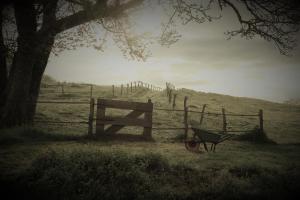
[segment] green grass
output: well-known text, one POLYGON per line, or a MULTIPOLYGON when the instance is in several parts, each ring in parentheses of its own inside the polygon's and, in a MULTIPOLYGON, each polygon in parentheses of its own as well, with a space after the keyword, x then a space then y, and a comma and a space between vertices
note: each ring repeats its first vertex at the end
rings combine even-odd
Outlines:
MULTIPOLYGON (((193 106, 192 110, 201 109, 203 104, 208 104, 207 112, 221 112, 221 108, 225 107, 227 113, 257 113, 259 109, 264 109, 264 120, 265 130, 262 134, 255 128, 258 124, 258 118, 251 119, 235 117, 227 117, 229 128, 252 130, 233 139, 217 145, 216 152, 205 152, 201 144, 200 153, 193 153, 186 150, 182 141, 183 130, 168 131, 162 130, 153 130, 153 141, 146 141, 127 136, 126 134, 141 135, 143 128, 129 127, 123 130, 117 138, 87 138, 87 126, 83 124, 58 125, 38 123, 33 127, 21 127, 13 129, 0 130, 0 177, 1 189, 12 196, 17 195, 24 195, 31 198, 48 199, 160 199, 280 199, 287 198, 299 191, 300 151, 300 107, 284 104, 273 103, 256 99, 240 98, 216 94, 197 92, 185 89, 177 90, 177 109, 182 109, 184 96, 189 96, 188 104, 193 106)), ((88 121, 89 105, 72 105, 40 104, 37 110, 37 118, 41 120, 76 121, 88 121)), ((50 93, 56 89, 50 88, 44 89, 40 96, 40 100, 76 101, 89 101, 89 88, 75 83, 66 83, 64 95, 50 93), (68 95, 68 91, 79 92, 68 95)), ((133 93, 115 97, 115 99, 144 102, 151 98, 155 107, 172 108, 167 102, 167 98, 163 92, 151 92, 145 89, 139 89, 133 93)), ((179 112, 170 113, 156 110, 153 114, 154 127, 183 127, 183 114, 179 112)), ((203 128, 222 130, 222 117, 211 116, 204 119, 203 128)), ((112 98, 111 86, 94 86, 94 98, 112 98)), ((128 111, 108 109, 106 114, 113 115, 125 115, 128 111)), ((194 113, 189 115, 189 120, 199 121, 200 115, 194 113)), ((46 79, 55 85, 55 80, 46 79)), ((116 94, 120 93, 116 88, 116 94)))

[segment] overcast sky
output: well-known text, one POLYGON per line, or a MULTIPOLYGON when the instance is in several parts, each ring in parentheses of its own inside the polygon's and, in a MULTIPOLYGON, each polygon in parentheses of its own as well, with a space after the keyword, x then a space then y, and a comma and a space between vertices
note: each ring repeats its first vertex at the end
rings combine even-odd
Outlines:
MULTIPOLYGON (((74 51, 64 51, 58 56, 51 56, 45 73, 60 81, 82 82, 107 85, 127 83, 131 81, 141 80, 164 88, 166 82, 171 82, 178 88, 188 88, 200 91, 217 93, 238 96, 258 98, 279 102, 294 98, 300 98, 300 47, 292 52, 293 56, 287 57, 280 54, 273 44, 258 38, 251 40, 246 40, 238 37, 230 40, 226 40, 227 36, 223 33, 238 27, 237 18, 228 10, 223 15, 222 19, 209 23, 198 24, 194 23, 177 27, 183 37, 177 43, 168 48, 154 44, 149 48, 153 55, 144 62, 140 62, 126 59, 112 41, 107 42, 104 53, 97 51, 92 48, 80 48, 74 51)), ((134 27, 142 32, 158 33, 160 23, 163 18, 159 8, 152 7, 137 13, 138 19, 134 27)))

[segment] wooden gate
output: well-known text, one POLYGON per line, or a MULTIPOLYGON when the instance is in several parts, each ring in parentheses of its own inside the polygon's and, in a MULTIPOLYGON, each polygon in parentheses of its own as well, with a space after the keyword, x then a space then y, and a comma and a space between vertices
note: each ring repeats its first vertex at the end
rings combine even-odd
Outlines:
POLYGON ((114 134, 126 126, 139 126, 144 127, 143 136, 147 137, 151 137, 152 127, 152 120, 153 104, 149 98, 148 103, 134 102, 122 101, 118 100, 98 99, 97 102, 96 128, 96 135, 107 134, 114 134), (134 110, 123 117, 116 117, 106 116, 105 113, 106 108, 114 108, 119 109, 134 110), (137 118, 143 114, 144 114, 144 118, 137 118), (110 125, 110 126, 105 129, 105 125, 110 125))

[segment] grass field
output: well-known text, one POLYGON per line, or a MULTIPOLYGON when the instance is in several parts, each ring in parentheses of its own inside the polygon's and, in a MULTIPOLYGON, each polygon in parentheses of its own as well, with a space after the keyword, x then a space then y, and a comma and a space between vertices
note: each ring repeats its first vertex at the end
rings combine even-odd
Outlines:
MULTIPOLYGON (((181 141, 183 130, 170 131, 164 130, 153 130, 153 141, 146 141, 100 138, 92 140, 87 138, 87 125, 37 124, 33 127, 21 127, 13 129, 1 130, 0 141, 1 148, 0 171, 1 189, 13 196, 20 194, 33 198, 54 199, 197 199, 277 199, 296 195, 300 188, 300 106, 274 103, 256 99, 234 97, 210 93, 206 93, 180 88, 177 92, 177 108, 182 110, 184 95, 189 97, 188 104, 194 110, 201 109, 203 104, 207 104, 207 112, 221 112, 221 107, 225 108, 227 113, 252 114, 257 114, 259 109, 264 109, 264 123, 266 136, 273 142, 263 143, 254 140, 229 140, 217 145, 216 153, 206 152, 194 153, 187 151, 181 141)), ((38 104, 37 119, 43 120, 70 121, 88 121, 89 105, 38 104)), ((41 91, 40 100, 76 101, 89 101, 89 87, 69 82, 65 87, 65 94, 60 94, 60 90, 56 88, 46 88, 41 91), (73 91, 77 93, 67 93, 73 91)), ((136 91, 122 96, 118 95, 113 99, 144 102, 151 98, 155 108, 171 108, 164 92, 154 92, 140 88, 136 91)), ((155 127, 183 127, 183 112, 169 112, 154 110, 153 121, 155 127)), ((245 130, 252 129, 259 123, 257 118, 228 117, 228 126, 232 129, 245 130)), ((222 129, 222 116, 205 117, 203 127, 209 129, 222 129)), ((94 86, 93 98, 112 98, 111 86, 94 86)), ((141 128, 130 127, 123 130, 120 134, 126 133, 135 135, 143 133, 141 128)), ((108 109, 108 115, 124 115, 126 111, 121 112, 114 109, 108 109)), ((193 113, 189 115, 189 120, 199 120, 201 115, 193 113)), ((52 84, 56 82, 48 77, 43 82, 52 84)))

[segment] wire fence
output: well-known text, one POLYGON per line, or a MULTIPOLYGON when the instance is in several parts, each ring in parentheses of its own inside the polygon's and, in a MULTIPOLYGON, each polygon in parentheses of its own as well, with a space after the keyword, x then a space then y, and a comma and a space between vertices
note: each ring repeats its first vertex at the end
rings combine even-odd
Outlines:
MULTIPOLYGON (((226 132, 239 133, 252 131, 256 126, 259 126, 258 122, 259 122, 260 115, 259 112, 256 114, 238 114, 228 113, 206 112, 194 110, 189 110, 185 111, 184 109, 179 109, 159 108, 155 107, 154 111, 177 112, 181 112, 182 114, 182 120, 181 124, 185 125, 184 124, 184 114, 186 111, 188 118, 188 128, 190 131, 191 127, 189 122, 193 121, 197 121, 201 126, 201 127, 207 131, 216 132, 226 132), (234 125, 238 124, 240 128, 241 128, 241 125, 244 121, 244 124, 246 119, 246 121, 253 120, 249 123, 246 124, 251 125, 245 128, 247 129, 236 129, 234 125), (235 117, 244 118, 244 120, 236 121, 238 120, 230 120, 230 117, 235 117), (222 129, 224 128, 224 122, 226 125, 226 130, 222 129), (226 119, 226 121, 224 121, 224 120, 224 115, 226 119), (227 126, 230 124, 232 126, 227 126), (202 115, 202 119, 201 121, 201 117, 202 115), (218 127, 218 129, 215 128, 218 127)), ((164 127, 160 126, 162 127, 154 127, 151 129, 156 130, 183 130, 187 128, 185 127, 164 127)))
MULTIPOLYGON (((242 113, 233 113, 226 111, 222 107, 221 112, 215 112, 206 111, 206 104, 203 105, 202 109, 191 106, 193 105, 188 106, 188 96, 184 98, 183 110, 177 108, 176 98, 177 94, 169 94, 168 92, 167 96, 172 108, 160 107, 154 107, 153 112, 153 121, 151 129, 155 131, 165 131, 184 130, 185 135, 191 128, 191 122, 193 121, 198 123, 202 129, 213 132, 237 133, 248 132, 252 130, 257 126, 263 131, 263 111, 259 109, 258 113, 252 113, 248 114, 242 113), (183 126, 177 127, 180 123, 183 126), (174 102, 171 104, 172 97, 174 102)), ((77 94, 81 97, 88 97, 90 100, 63 101, 58 98, 57 100, 37 100, 37 114, 34 121, 34 125, 39 125, 43 127, 44 124, 61 126, 70 125, 72 129, 76 125, 85 127, 86 132, 90 132, 91 130, 90 126, 96 122, 96 117, 91 118, 91 111, 95 117, 94 108, 98 103, 92 103, 93 95, 95 95, 95 87, 91 84, 60 84, 48 85, 44 84, 41 89, 41 99, 47 98, 46 94, 61 94, 59 95, 77 94), (78 106, 86 106, 86 113, 78 106), (72 87, 81 90, 79 91, 71 91, 72 87), (47 104, 53 105, 48 107, 47 104)), ((111 93, 113 98, 118 93, 122 94, 136 91, 137 88, 145 88, 156 91, 163 91, 162 88, 146 83, 139 81, 124 84, 128 87, 121 86, 119 87, 120 91, 117 93, 117 86, 113 85, 111 89, 108 85, 106 88, 106 93, 111 93)), ((122 113, 117 111, 114 111, 109 114, 122 113)))

